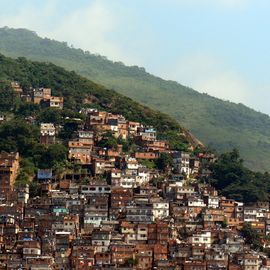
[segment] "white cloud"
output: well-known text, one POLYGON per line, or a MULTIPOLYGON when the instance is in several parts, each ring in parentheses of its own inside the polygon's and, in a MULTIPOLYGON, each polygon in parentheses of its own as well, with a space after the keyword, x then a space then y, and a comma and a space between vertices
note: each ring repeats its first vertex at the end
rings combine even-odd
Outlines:
POLYGON ((240 74, 231 67, 227 65, 225 61, 220 58, 207 54, 193 54, 191 56, 179 59, 172 66, 164 76, 169 79, 173 79, 193 88, 201 92, 207 93, 213 96, 236 102, 249 103, 249 98, 250 88, 247 80, 241 77, 240 74))
POLYGON ((217 2, 215 3, 220 4, 226 7, 233 8, 237 8, 242 7, 247 5, 249 1, 247 0, 217 0, 215 1, 210 1, 213 2, 217 2))
POLYGON ((62 40, 67 41, 71 43, 76 47, 93 52, 97 52, 114 58, 115 59, 121 59, 126 58, 122 53, 117 45, 112 42, 108 37, 109 34, 116 30, 120 23, 120 19, 107 7, 100 1, 95 1, 86 8, 74 11, 73 13, 65 17, 65 19, 51 32, 46 34, 62 40))
POLYGON ((217 6, 219 5, 223 7, 232 8, 237 8, 246 6, 248 4, 249 0, 203 0, 201 1, 206 3, 205 4, 215 5, 217 6))
POLYGON ((55 10, 55 6, 52 1, 48 1, 44 7, 45 8, 42 8, 30 5, 22 6, 17 13, 15 10, 12 14, 1 14, 0 19, 0 26, 7 26, 17 28, 27 28, 35 31, 39 31, 43 32, 45 29, 45 22, 49 22, 48 18, 52 15, 55 10))
POLYGON ((58 10, 57 2, 50 0, 44 4, 43 8, 34 5, 21 7, 18 13, 15 13, 11 15, 5 15, 0 17, 0 26, 7 26, 17 28, 26 28, 35 31, 41 36, 67 42, 77 48, 107 56, 111 59, 117 61, 122 61, 128 64, 136 63, 136 60, 132 56, 125 53, 119 41, 111 38, 121 24, 124 25, 127 18, 124 11, 118 6, 116 11, 116 7, 103 1, 94 0, 90 2, 88 6, 82 8, 76 9, 69 14, 61 14, 61 10, 58 10))
POLYGON ((210 78, 200 79, 196 81, 193 85, 195 89, 197 89, 202 92, 205 92, 213 96, 232 101, 239 103, 248 103, 248 93, 249 87, 247 82, 241 78, 237 74, 232 71, 226 71, 223 73, 215 74, 210 78))
POLYGON ((171 4, 175 5, 179 7, 183 6, 186 7, 208 7, 224 8, 231 9, 240 9, 245 7, 249 5, 250 1, 251 0, 170 0, 165 2, 164 0, 160 0, 161 3, 167 4, 171 4))

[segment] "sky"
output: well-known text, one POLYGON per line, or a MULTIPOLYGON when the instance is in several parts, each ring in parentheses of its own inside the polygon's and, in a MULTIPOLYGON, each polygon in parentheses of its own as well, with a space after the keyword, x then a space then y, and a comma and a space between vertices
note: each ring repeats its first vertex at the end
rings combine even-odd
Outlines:
POLYGON ((103 55, 114 61, 121 61, 128 65, 136 65, 145 67, 148 72, 169 80, 174 80, 200 91, 223 99, 245 104, 259 111, 270 114, 269 102, 270 98, 270 0, 264 0, 7 0, 0 0, 0 27, 7 26, 17 28, 26 28, 37 32, 40 36, 68 42, 69 45, 103 55))

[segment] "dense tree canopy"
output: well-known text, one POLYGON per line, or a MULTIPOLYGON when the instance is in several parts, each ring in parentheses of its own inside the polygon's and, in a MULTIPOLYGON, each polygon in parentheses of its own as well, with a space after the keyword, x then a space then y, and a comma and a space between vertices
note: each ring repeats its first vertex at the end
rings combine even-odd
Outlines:
MULTIPOLYGON (((0 151, 13 152, 19 152, 22 157, 26 160, 22 163, 23 167, 28 167, 29 170, 31 164, 39 168, 51 168, 55 163, 60 162, 66 159, 67 150, 65 146, 61 144, 57 144, 46 147, 39 143, 39 130, 37 126, 28 123, 24 120, 20 118, 15 119, 7 122, 0 126, 0 151)), ((32 174, 29 171, 28 174, 32 174)))
POLYGON ((261 243, 261 238, 257 231, 253 229, 250 223, 244 223, 244 225, 242 229, 242 234, 245 238, 247 244, 251 245, 251 246, 253 249, 262 251, 263 250, 262 241, 261 243))
POLYGON ((247 202, 264 201, 268 200, 269 196, 268 194, 270 190, 270 175, 267 173, 254 172, 245 167, 241 158, 238 151, 235 148, 233 151, 223 154, 219 158, 215 163, 211 165, 212 174, 209 181, 212 184, 226 196, 239 200, 247 202))
POLYGON ((15 152, 17 151, 22 154, 27 156, 31 153, 31 149, 37 144, 39 136, 39 129, 35 126, 29 124, 22 119, 15 119, 10 121, 9 121, 0 126, 0 149, 9 152, 15 152))
POLYGON ((15 110, 17 103, 17 99, 15 94, 10 87, 10 85, 5 81, 1 81, 0 79, 0 112, 15 110))
POLYGON ((156 165, 158 169, 165 171, 170 167, 172 166, 172 156, 170 154, 166 153, 161 153, 160 157, 156 160, 156 165))
POLYGON ((107 133, 103 135, 101 140, 97 142, 97 146, 104 148, 111 149, 117 149, 118 143, 117 139, 113 136, 111 132, 107 132, 107 133))
MULTIPOLYGON (((17 81, 21 83, 24 91, 28 91, 30 86, 35 87, 48 87, 52 88, 52 95, 64 96, 64 110, 60 112, 52 109, 43 108, 39 108, 34 105, 26 104, 21 102, 16 108, 11 108, 12 98, 8 100, 7 105, 3 106, 3 110, 16 109, 20 114, 25 116, 34 115, 38 116, 37 120, 40 122, 52 122, 58 124, 63 124, 63 117, 68 118, 77 117, 78 112, 82 107, 86 98, 90 96, 94 103, 92 106, 115 113, 124 115, 128 120, 140 122, 144 124, 153 126, 157 129, 159 137, 168 139, 171 145, 178 149, 187 149, 188 142, 179 134, 181 129, 180 125, 173 119, 167 115, 143 106, 136 102, 112 90, 107 89, 78 75, 74 72, 69 72, 52 64, 48 64, 28 61, 24 58, 20 58, 13 60, 0 55, 0 81, 4 81, 7 88, 7 81, 17 81)), ((62 135, 68 138, 70 133, 62 135)), ((5 88, 3 92, 10 91, 5 88)))

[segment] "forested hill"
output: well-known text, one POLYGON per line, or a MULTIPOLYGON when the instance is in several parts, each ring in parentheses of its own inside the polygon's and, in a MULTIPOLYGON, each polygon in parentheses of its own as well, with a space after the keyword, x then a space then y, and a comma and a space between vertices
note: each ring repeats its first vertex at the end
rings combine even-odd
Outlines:
POLYGON ((91 54, 78 49, 69 48, 66 43, 41 38, 33 32, 22 29, 16 29, 2 28, 0 31, 0 52, 6 55, 13 57, 23 56, 34 60, 51 62, 69 70, 73 70, 82 75, 92 80, 116 91, 153 108, 157 109, 172 116, 180 122, 184 126, 190 129, 201 141, 218 150, 225 151, 234 147, 238 148, 246 163, 249 167, 255 170, 269 170, 270 164, 270 118, 243 105, 220 100, 205 94, 201 94, 187 87, 181 85, 175 82, 163 80, 148 73, 143 68, 135 67, 128 67, 120 63, 116 63, 108 60, 104 57, 91 54))
POLYGON ((177 121, 176 121, 169 116, 154 110, 148 108, 112 90, 109 90, 102 86, 82 77, 74 72, 70 72, 51 63, 33 62, 23 58, 14 59, 6 57, 0 54, 0 113, 7 113, 13 115, 14 118, 19 117, 37 116, 42 119, 44 118, 47 120, 53 118, 53 122, 57 122, 57 117, 67 118, 82 117, 77 113, 83 108, 96 108, 117 114, 122 114, 127 120, 140 122, 143 124, 152 126, 156 128, 160 138, 168 140, 172 148, 178 150, 188 150, 189 144, 185 137, 181 133, 181 128, 177 121), (41 87, 47 87, 52 89, 52 95, 64 96, 64 109, 61 114, 55 113, 53 109, 43 109, 38 107, 34 104, 22 102, 10 88, 11 81, 18 81, 26 94, 30 87, 36 88, 41 87))

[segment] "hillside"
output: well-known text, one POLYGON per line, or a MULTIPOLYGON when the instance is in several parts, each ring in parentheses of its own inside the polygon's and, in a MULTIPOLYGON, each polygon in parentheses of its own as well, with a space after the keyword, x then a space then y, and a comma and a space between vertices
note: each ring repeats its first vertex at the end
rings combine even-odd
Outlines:
MULTIPOLYGON (((16 117, 28 116, 37 117, 41 120, 51 122, 47 119, 53 118, 56 123, 63 125, 65 123, 61 122, 61 118, 65 118, 70 119, 78 117, 78 111, 84 107, 97 108, 117 114, 121 114, 131 121, 137 121, 143 124, 152 126, 156 128, 159 138, 167 139, 172 148, 179 150, 186 150, 188 147, 188 143, 184 136, 180 134, 181 128, 177 121, 166 115, 148 108, 112 90, 109 90, 93 82, 78 75, 74 72, 69 72, 50 63, 33 62, 20 57, 16 60, 0 55, 0 112, 12 114, 16 117), (53 90, 53 95, 61 96, 65 99, 64 109, 61 113, 50 110, 43 109, 17 99, 10 87, 10 81, 19 81, 25 93, 31 87, 47 87, 53 90)), ((18 149, 4 149, 7 151, 14 151, 18 149)), ((4 143, 0 142, 0 146, 4 143)))
POLYGON ((33 60, 51 62, 69 70, 73 70, 82 75, 92 80, 129 97, 146 105, 159 110, 172 116, 182 124, 189 129, 203 142, 220 151, 225 151, 237 146, 249 167, 255 170, 269 170, 270 160, 270 118, 266 115, 255 111, 241 104, 236 104, 218 99, 205 94, 201 94, 192 89, 172 81, 165 81, 146 72, 143 68, 135 67, 128 67, 120 63, 115 63, 108 60, 104 57, 91 54, 78 49, 69 48, 66 43, 47 39, 43 39, 33 32, 22 29, 17 29, 2 28, 0 31, 0 52, 6 55, 13 57, 23 56, 33 60))

